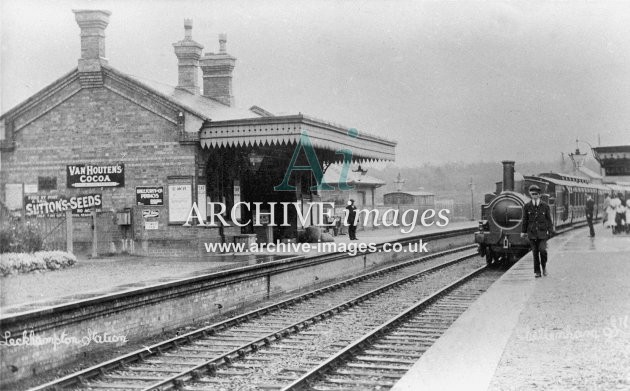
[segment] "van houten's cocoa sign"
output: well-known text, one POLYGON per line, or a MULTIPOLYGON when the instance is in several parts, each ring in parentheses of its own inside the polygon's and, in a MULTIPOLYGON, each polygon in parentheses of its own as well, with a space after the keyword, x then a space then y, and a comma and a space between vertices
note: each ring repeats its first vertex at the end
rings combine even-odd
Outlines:
POLYGON ((67 165, 67 188, 73 188, 100 187, 124 187, 124 163, 117 163, 115 164, 87 164, 67 165))

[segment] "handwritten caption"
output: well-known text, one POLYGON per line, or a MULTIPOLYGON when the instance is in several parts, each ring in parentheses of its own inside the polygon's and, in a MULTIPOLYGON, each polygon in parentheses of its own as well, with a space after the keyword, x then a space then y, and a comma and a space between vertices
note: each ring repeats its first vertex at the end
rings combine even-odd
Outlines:
POLYGON ((0 346, 34 346, 53 345, 54 349, 63 345, 71 345, 88 346, 91 344, 116 344, 129 342, 126 335, 116 335, 105 332, 101 333, 88 329, 86 334, 82 336, 73 336, 64 331, 59 334, 54 333, 50 336, 42 336, 38 335, 33 331, 23 331, 19 336, 15 337, 8 331, 4 333, 0 342, 0 346))

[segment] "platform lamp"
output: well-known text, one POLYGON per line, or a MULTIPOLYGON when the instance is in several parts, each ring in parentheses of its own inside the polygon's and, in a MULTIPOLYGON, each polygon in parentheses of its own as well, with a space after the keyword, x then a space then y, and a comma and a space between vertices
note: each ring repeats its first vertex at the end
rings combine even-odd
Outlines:
MULTIPOLYGON (((577 172, 583 166, 588 156, 588 153, 582 153, 580 152, 578 143, 581 142, 587 144, 591 150, 591 154, 593 148, 589 142, 576 138, 576 149, 574 153, 570 153, 569 156, 573 162, 574 168, 577 172)), ((600 168, 600 175, 601 173, 601 166, 600 168)))
POLYGON ((352 172, 356 172, 360 173, 360 175, 364 176, 369 171, 366 169, 362 169, 361 165, 360 164, 356 170, 352 170, 352 172))
POLYGON ((258 171, 261 165, 264 158, 264 155, 259 154, 255 151, 253 151, 249 154, 248 158, 251 165, 255 173, 256 172, 258 171))

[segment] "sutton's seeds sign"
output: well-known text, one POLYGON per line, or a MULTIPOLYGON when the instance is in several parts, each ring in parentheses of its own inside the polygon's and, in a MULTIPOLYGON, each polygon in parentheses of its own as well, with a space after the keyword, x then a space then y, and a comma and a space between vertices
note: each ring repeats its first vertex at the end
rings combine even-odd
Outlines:
POLYGON ((73 215, 78 216, 89 216, 93 210, 100 213, 102 204, 102 194, 86 194, 77 196, 69 197, 61 195, 28 195, 24 197, 26 216, 47 217, 62 217, 67 210, 71 210, 73 215))
POLYGON ((73 188, 100 187, 124 187, 124 163, 109 165, 95 165, 89 164, 67 165, 67 188, 73 188))

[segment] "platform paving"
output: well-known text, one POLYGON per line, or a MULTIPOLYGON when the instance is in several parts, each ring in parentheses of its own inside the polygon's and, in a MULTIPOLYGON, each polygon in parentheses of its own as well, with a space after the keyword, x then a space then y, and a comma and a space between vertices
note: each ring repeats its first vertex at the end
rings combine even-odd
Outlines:
POLYGON ((534 278, 532 257, 529 253, 515 265, 467 310, 394 387, 395 391, 426 390, 630 390, 630 235, 614 236, 599 225, 594 238, 587 237, 587 229, 579 229, 549 241, 548 277, 534 278))
MULTIPOLYGON (((176 257, 161 258, 155 257, 119 256, 79 259, 77 265, 61 270, 12 275, 0 278, 0 316, 57 305, 68 302, 105 295, 206 274, 218 271, 269 261, 278 257, 305 256, 316 256, 317 252, 313 251, 309 254, 297 252, 279 254, 261 253, 254 255, 229 253, 225 254, 210 254, 202 258, 176 257)), ((413 232, 402 234, 400 228, 393 228, 359 231, 356 236, 360 239, 354 243, 381 243, 419 234, 427 234, 440 231, 474 227, 476 222, 453 222, 442 228, 417 226, 413 232)), ((334 238, 336 243, 351 243, 347 235, 341 235, 334 238)))

